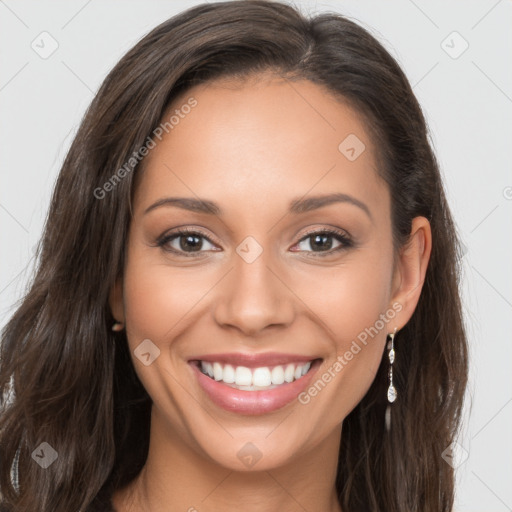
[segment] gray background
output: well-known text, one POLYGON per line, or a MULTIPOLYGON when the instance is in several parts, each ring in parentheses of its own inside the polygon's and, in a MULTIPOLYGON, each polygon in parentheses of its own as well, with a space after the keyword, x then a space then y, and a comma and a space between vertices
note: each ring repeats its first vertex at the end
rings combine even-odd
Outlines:
MULTIPOLYGON (((354 18, 373 33, 401 63, 426 114, 444 178, 450 204, 467 251, 464 257, 463 301, 471 348, 471 374, 463 433, 455 450, 459 496, 454 511, 512 511, 512 346, 511 341, 512 277, 511 267, 512 181, 510 147, 512 140, 512 2, 504 0, 451 2, 410 0, 383 2, 362 0, 330 2, 295 1, 306 14, 330 9, 354 18)), ((4 326, 24 291, 32 270, 33 250, 41 232, 55 178, 84 111, 108 71, 133 44, 155 26, 177 12, 200 2, 66 0, 57 2, 0 0, 0 110, 2 114, 0 129, 1 180, 0 197, 0 326, 4 326), (55 52, 43 59, 35 50, 48 52, 52 44, 59 44, 55 52)))

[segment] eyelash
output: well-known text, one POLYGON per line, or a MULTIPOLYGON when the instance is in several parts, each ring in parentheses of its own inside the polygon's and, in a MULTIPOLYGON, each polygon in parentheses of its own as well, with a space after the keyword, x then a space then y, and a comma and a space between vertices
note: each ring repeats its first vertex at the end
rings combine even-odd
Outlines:
MULTIPOLYGON (((297 243, 299 243, 307 239, 313 235, 319 235, 324 234, 329 235, 338 240, 342 245, 334 249, 332 249, 315 253, 312 251, 305 251, 314 253, 313 257, 325 257, 354 246, 351 239, 343 232, 333 229, 322 229, 320 230, 313 230, 306 233, 304 235, 297 243)), ((201 251, 189 253, 173 249, 165 248, 165 245, 176 238, 188 235, 197 235, 198 237, 206 239, 209 243, 214 244, 208 237, 195 230, 187 228, 183 228, 163 236, 154 244, 167 252, 171 252, 186 257, 197 257, 196 254, 203 252, 201 251)), ((303 251, 295 251, 299 253, 303 251)))

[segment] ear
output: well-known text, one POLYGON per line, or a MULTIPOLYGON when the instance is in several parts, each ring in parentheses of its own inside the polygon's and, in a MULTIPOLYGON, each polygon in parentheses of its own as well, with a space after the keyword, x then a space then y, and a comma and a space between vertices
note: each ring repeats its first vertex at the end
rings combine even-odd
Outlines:
POLYGON ((400 251, 393 277, 392 296, 391 304, 396 302, 402 305, 402 309, 396 317, 397 326, 399 330, 410 320, 418 303, 422 289, 430 257, 432 245, 432 240, 430 224, 428 220, 424 217, 415 217, 412 222, 410 237, 407 243, 400 251))
POLYGON ((123 280, 121 275, 116 280, 110 291, 109 296, 109 303, 112 314, 114 318, 117 322, 125 323, 124 307, 123 296, 123 280))

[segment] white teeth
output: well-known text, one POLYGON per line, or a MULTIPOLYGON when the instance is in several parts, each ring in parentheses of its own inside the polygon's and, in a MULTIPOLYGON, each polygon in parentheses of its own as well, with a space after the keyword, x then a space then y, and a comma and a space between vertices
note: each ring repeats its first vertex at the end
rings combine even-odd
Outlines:
POLYGON ((214 362, 213 365, 213 375, 215 380, 219 381, 223 379, 223 371, 222 367, 219 362, 214 362))
POLYGON ((288 364, 284 372, 284 377, 285 381, 289 383, 293 381, 294 379, 295 366, 292 364, 288 364))
POLYGON ((202 372, 210 376, 210 377, 214 377, 213 366, 211 363, 201 361, 201 366, 202 372))
POLYGON ((252 373, 250 369, 245 367, 240 366, 236 368, 235 373, 235 383, 240 386, 248 386, 252 385, 252 373))
POLYGON ((277 366, 272 370, 271 374, 271 378, 272 384, 277 385, 283 384, 285 380, 285 376, 283 367, 281 366, 277 366))
POLYGON ((226 383, 235 383, 235 369, 230 365, 226 365, 224 368, 223 372, 223 376, 222 380, 226 383))
POLYGON ((265 386, 269 386, 272 384, 271 373, 268 367, 263 367, 261 368, 256 368, 253 373, 253 385, 261 387, 265 386))
POLYGON ((290 383, 304 376, 309 370, 311 366, 311 362, 303 364, 289 364, 285 366, 280 365, 272 368, 266 367, 261 367, 253 369, 241 366, 235 368, 231 365, 224 365, 218 362, 207 362, 201 361, 201 368, 202 372, 217 381, 222 381, 240 389, 250 390, 265 389, 271 389, 276 386, 286 383, 290 383))
POLYGON ((302 368, 302 376, 303 376, 309 371, 311 364, 312 363, 308 362, 302 368))

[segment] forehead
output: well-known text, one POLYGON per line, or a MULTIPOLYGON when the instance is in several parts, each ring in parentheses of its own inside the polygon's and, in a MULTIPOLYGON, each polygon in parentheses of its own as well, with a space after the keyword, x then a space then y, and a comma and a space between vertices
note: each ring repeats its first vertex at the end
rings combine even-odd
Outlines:
POLYGON ((135 195, 135 214, 166 194, 216 199, 233 207, 258 208, 279 201, 288 203, 288 198, 312 194, 339 192, 356 195, 369 202, 379 202, 384 184, 377 174, 374 143, 365 129, 363 118, 348 103, 339 101, 323 87, 306 80, 293 81, 272 76, 242 82, 223 79, 193 87, 175 99, 162 122, 174 117, 161 141, 155 139, 156 145, 148 155, 135 195))

